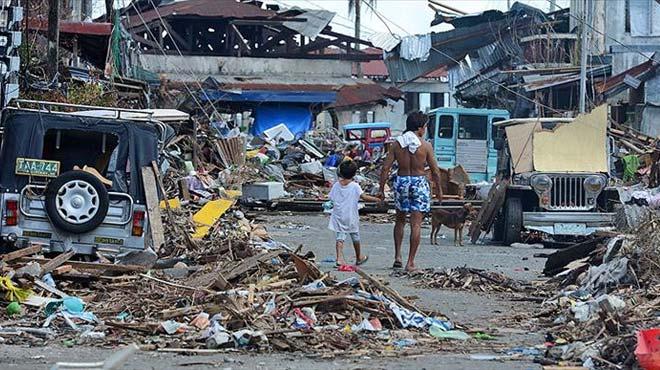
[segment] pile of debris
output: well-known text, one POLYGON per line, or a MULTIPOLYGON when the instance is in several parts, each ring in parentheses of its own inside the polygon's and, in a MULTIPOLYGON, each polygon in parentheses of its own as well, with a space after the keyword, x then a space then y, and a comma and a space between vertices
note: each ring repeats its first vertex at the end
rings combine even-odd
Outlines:
POLYGON ((660 305, 660 220, 656 217, 641 225, 634 236, 617 236, 594 243, 578 245, 581 253, 572 253, 573 261, 565 260, 568 265, 547 284, 555 284, 560 292, 544 303, 547 308, 535 316, 544 324, 551 340, 546 356, 550 362, 571 361, 590 368, 596 366, 629 367, 635 363, 635 350, 640 332, 657 326, 660 305))
MULTIPOLYGON (((393 290, 364 273, 341 281, 321 273, 311 259, 312 253, 304 256, 282 244, 271 240, 261 227, 251 227, 242 243, 234 243, 230 237, 226 247, 221 243, 210 251, 200 249, 181 256, 158 260, 153 268, 97 261, 93 262, 74 261, 72 251, 50 258, 42 257, 40 247, 31 247, 3 255, 3 277, 1 281, 10 318, 3 322, 2 338, 9 343, 45 344, 55 339, 69 343, 115 344, 133 341, 143 344, 143 348, 185 352, 198 349, 247 348, 313 352, 322 351, 372 350, 397 347, 398 341, 432 340, 428 330, 451 331, 455 327, 444 317, 435 313, 421 311, 393 290)), ((211 237, 220 233, 214 230, 209 233, 211 237)))
POLYGON ((407 272, 401 271, 392 273, 398 276, 404 276, 413 280, 416 287, 427 288, 436 288, 457 289, 486 292, 490 291, 503 292, 521 292, 530 287, 519 281, 510 278, 502 274, 492 271, 465 267, 459 267, 444 269, 429 268, 412 272, 407 272))

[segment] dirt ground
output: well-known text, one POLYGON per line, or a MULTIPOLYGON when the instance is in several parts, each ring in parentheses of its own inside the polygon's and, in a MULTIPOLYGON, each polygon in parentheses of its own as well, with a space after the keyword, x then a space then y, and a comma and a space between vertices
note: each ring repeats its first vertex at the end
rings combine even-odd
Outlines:
MULTIPOLYGON (((127 369, 209 369, 213 368, 232 369, 405 369, 541 369, 530 360, 500 361, 477 359, 487 354, 502 355, 505 348, 534 346, 543 343, 543 333, 530 331, 526 323, 508 319, 515 313, 530 313, 541 308, 533 303, 513 302, 505 293, 482 293, 454 290, 414 288, 408 278, 390 276, 393 259, 392 224, 371 223, 364 217, 361 232, 364 251, 371 258, 363 268, 366 272, 383 278, 403 295, 417 298, 416 304, 422 308, 440 311, 453 321, 471 328, 481 328, 499 333, 491 348, 473 348, 468 344, 462 347, 448 346, 446 351, 430 354, 415 354, 414 348, 409 356, 397 357, 368 356, 324 358, 300 354, 279 354, 232 352, 209 355, 179 355, 155 352, 139 352, 122 368, 127 369)), ((532 280, 540 276, 544 260, 532 256, 540 251, 536 249, 502 247, 486 244, 453 247, 453 232, 443 229, 447 237, 440 240, 441 245, 435 247, 429 243, 429 228, 423 228, 423 238, 417 261, 419 268, 468 266, 500 272, 515 279, 532 280)), ((293 246, 303 245, 305 251, 313 251, 323 271, 331 271, 340 278, 352 274, 335 272, 334 263, 322 262, 334 257, 334 234, 327 229, 327 217, 320 215, 263 215, 259 218, 266 223, 273 238, 293 246)), ((84 346, 68 347, 57 345, 46 348, 2 345, 0 349, 0 369, 49 369, 56 361, 101 361, 115 352, 117 348, 99 348, 84 346)), ((350 261, 353 257, 352 249, 346 249, 346 256, 350 261)), ((407 242, 404 242, 404 260, 407 256, 407 242)), ((420 348, 418 353, 428 352, 420 348)))

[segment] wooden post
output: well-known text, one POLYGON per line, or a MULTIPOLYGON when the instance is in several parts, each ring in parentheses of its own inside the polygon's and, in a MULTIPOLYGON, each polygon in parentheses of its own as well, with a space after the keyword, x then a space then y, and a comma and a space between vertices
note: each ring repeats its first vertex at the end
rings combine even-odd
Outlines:
POLYGON ((60 0, 48 0, 49 5, 48 22, 48 30, 47 35, 48 45, 47 49, 48 73, 51 79, 55 78, 58 71, 59 53, 59 23, 60 13, 59 9, 60 5, 60 0))
POLYGON ((113 4, 114 6, 114 0, 105 0, 106 16, 106 22, 111 23, 113 23, 114 15, 113 13, 114 9, 113 4))

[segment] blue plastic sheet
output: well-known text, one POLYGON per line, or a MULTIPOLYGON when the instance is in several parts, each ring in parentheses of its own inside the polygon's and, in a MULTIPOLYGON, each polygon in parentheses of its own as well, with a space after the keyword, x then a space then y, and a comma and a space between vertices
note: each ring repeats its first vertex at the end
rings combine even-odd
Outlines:
POLYGON ((309 104, 263 104, 258 106, 254 110, 254 117, 255 121, 250 129, 250 133, 255 136, 261 136, 263 132, 283 122, 296 138, 302 137, 307 131, 311 130, 313 116, 309 104))

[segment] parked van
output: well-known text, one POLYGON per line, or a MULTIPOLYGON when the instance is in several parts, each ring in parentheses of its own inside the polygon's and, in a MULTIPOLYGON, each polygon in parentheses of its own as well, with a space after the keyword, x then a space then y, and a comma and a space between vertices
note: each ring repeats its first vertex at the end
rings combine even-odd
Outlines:
POLYGON ((494 147, 495 131, 492 123, 509 119, 509 112, 505 110, 491 109, 456 108, 443 107, 434 109, 429 112, 428 137, 432 143, 439 166, 445 168, 452 168, 460 164, 469 175, 472 182, 489 181, 495 177, 497 170, 497 151, 494 147))

